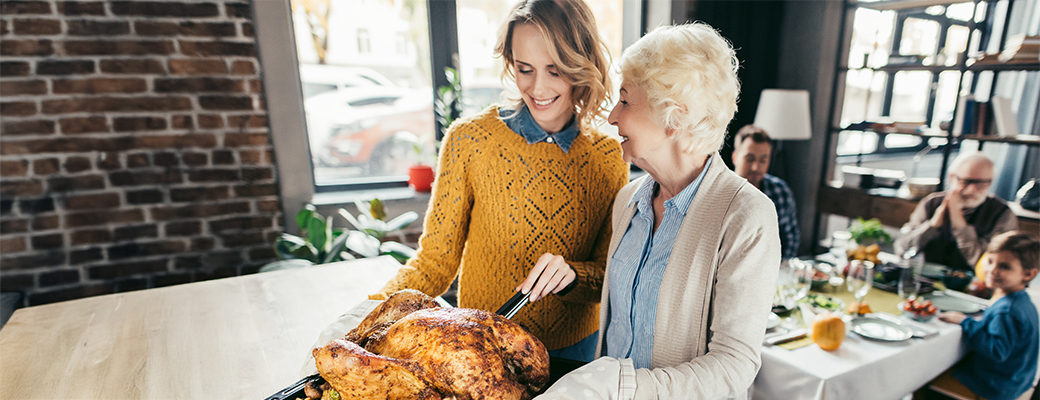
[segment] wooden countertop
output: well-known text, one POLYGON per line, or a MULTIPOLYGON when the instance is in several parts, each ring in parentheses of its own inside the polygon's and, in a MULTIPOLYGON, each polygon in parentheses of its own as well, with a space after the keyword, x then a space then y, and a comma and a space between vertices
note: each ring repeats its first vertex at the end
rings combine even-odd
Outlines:
POLYGON ((0 399, 47 399, 70 398, 111 399, 226 399, 265 398, 301 378, 300 372, 319 333, 335 319, 376 291, 395 275, 400 266, 392 257, 384 257, 258 274, 134 292, 107 295, 17 310, 0 332, 0 399))

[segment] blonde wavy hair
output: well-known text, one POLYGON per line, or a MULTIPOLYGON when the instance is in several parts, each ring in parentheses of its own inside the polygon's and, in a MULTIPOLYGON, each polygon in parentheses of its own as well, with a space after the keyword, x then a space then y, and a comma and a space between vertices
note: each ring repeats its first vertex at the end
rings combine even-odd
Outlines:
POLYGON ((652 115, 659 125, 680 135, 677 142, 684 151, 694 154, 709 154, 720 149, 724 141, 728 124, 735 114, 740 90, 740 85, 737 75, 739 64, 731 44, 709 25, 697 22, 683 25, 658 27, 639 40, 623 52, 619 66, 625 83, 639 86, 645 90, 652 115))
MULTIPOLYGON (((583 0, 521 0, 514 7, 499 32, 495 47, 495 55, 503 57, 504 67, 501 78, 515 82, 516 77, 513 67, 515 59, 512 50, 512 40, 515 27, 521 24, 531 24, 537 27, 544 37, 555 66, 563 79, 572 86, 571 100, 579 121, 589 125, 597 118, 605 118, 606 110, 604 105, 610 98, 611 85, 608 70, 610 63, 609 53, 599 34, 593 14, 583 0)), ((514 99, 521 104, 523 99, 514 99)))

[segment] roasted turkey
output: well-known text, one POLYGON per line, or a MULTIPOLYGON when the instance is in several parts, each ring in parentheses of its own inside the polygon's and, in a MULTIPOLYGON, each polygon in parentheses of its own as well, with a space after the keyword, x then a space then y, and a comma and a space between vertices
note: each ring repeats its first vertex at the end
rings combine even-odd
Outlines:
POLYGON ((432 298, 415 290, 405 290, 396 293, 374 310, 349 335, 312 351, 319 374, 345 399, 529 399, 546 385, 549 379, 549 356, 543 344, 523 328, 503 317, 483 310, 439 307, 432 298))

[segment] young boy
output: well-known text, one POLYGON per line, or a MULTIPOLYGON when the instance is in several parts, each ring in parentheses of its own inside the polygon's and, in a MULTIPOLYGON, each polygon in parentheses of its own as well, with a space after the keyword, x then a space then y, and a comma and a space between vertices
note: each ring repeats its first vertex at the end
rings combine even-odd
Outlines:
POLYGON ((943 321, 961 324, 963 331, 962 339, 970 351, 965 360, 950 370, 933 381, 933 388, 952 391, 973 398, 981 397, 992 400, 1015 400, 1032 388, 1037 371, 1040 342, 1040 315, 1025 289, 1031 280, 1036 277, 1040 268, 1040 241, 1025 231, 1012 231, 994 237, 988 248, 985 263, 985 281, 988 287, 993 288, 995 301, 984 313, 981 320, 976 320, 958 312, 944 312, 938 316, 943 321))

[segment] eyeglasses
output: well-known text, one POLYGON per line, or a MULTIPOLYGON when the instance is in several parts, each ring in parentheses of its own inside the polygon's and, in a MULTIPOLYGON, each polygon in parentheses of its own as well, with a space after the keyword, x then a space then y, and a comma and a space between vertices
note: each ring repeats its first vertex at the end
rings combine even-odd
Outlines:
POLYGON ((960 176, 953 175, 954 178, 963 183, 965 187, 975 185, 980 188, 985 188, 990 186, 992 182, 992 179, 969 179, 958 177, 960 176))

